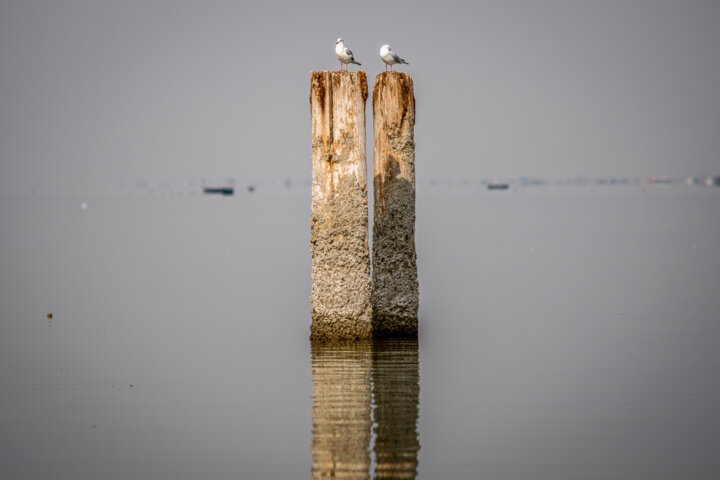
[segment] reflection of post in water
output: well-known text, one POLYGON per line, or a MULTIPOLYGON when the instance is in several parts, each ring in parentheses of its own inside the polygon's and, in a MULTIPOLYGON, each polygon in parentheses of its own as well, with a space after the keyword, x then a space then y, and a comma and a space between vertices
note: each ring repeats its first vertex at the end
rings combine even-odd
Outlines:
POLYGON ((375 341, 373 348, 372 375, 373 388, 374 420, 376 467, 375 478, 382 479, 389 478, 412 479, 416 478, 418 462, 417 458, 420 447, 417 428, 419 396, 419 378, 418 341, 414 340, 395 340, 375 341))
POLYGON ((371 342, 332 344, 312 343, 313 404, 312 411, 312 478, 332 478, 365 479, 369 478, 370 457, 369 447, 371 432, 371 398, 370 375, 372 359, 371 342))
POLYGON ((419 393, 418 340, 377 340, 373 342, 338 343, 312 343, 313 398, 312 447, 312 478, 334 478, 365 479, 370 477, 371 453, 371 430, 375 437, 373 451, 376 459, 375 478, 415 478, 417 471, 417 453, 420 448, 417 429, 419 393))

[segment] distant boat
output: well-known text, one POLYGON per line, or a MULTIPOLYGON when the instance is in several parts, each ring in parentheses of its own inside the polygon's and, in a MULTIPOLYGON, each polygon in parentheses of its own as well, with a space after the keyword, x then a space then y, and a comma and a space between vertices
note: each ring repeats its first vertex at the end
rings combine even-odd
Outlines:
POLYGON ((221 194, 227 196, 234 195, 234 188, 229 186, 223 187, 203 187, 203 192, 206 194, 221 194))
POLYGON ((489 183, 487 186, 488 190, 505 190, 509 189, 509 185, 506 183, 489 183))
POLYGON ((666 176, 662 176, 658 177, 650 177, 647 182, 651 185, 656 184, 670 184, 672 183, 672 179, 670 177, 666 176))

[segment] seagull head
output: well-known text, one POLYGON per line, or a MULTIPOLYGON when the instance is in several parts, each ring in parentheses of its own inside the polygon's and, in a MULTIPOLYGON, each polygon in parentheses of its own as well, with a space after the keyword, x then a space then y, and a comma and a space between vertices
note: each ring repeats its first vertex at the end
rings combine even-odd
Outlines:
POLYGON ((342 43, 345 41, 341 38, 338 38, 336 42, 336 45, 340 43, 342 43))

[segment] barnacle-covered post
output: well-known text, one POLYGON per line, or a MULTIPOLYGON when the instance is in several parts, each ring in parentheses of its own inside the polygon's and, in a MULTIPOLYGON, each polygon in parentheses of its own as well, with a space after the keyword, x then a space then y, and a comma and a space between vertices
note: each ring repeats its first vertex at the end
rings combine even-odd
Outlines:
POLYGON ((368 239, 368 220, 365 109, 368 92, 365 71, 346 72, 312 71, 311 76, 310 100, 312 141, 312 178, 311 235, 312 277, 311 306, 311 339, 357 339, 371 337, 370 262, 368 239))
POLYGON ((406 73, 390 72, 376 75, 373 93, 374 140, 373 176, 374 182, 374 204, 372 296, 373 312, 373 330, 375 336, 417 336, 419 295, 415 242, 415 152, 414 132, 415 116, 415 101, 412 78, 406 73))

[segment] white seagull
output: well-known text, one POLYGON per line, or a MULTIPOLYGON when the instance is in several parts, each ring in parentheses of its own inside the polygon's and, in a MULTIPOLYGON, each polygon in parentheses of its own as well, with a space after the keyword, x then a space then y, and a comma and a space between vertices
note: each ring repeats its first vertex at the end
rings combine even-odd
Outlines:
POLYGON ((387 68, 388 64, 390 67, 390 71, 392 71, 392 65, 397 64, 409 64, 408 62, 401 58, 394 52, 392 50, 390 45, 386 44, 380 48, 380 56, 384 63, 386 63, 386 72, 388 71, 387 68))
POLYGON ((361 65, 359 62, 355 61, 352 51, 345 46, 342 38, 338 38, 336 42, 335 52, 337 57, 340 62, 341 72, 342 70, 342 65, 345 64, 346 66, 346 72, 347 70, 347 65, 350 63, 361 65))

